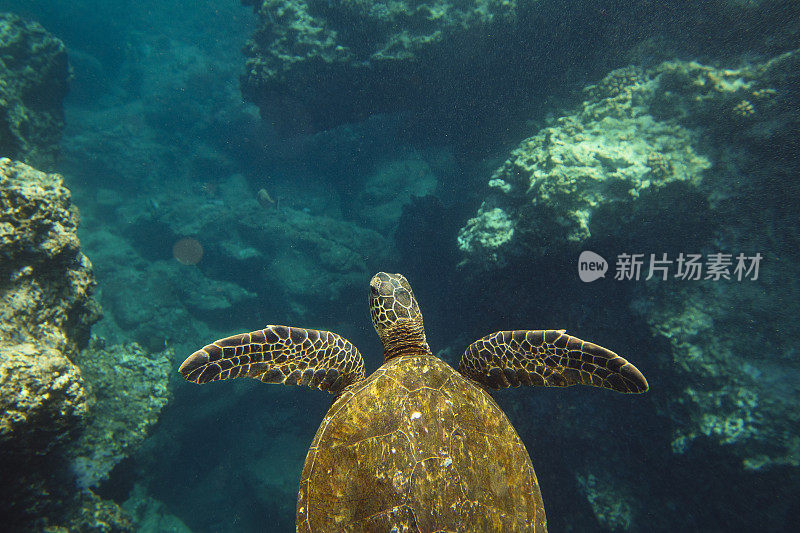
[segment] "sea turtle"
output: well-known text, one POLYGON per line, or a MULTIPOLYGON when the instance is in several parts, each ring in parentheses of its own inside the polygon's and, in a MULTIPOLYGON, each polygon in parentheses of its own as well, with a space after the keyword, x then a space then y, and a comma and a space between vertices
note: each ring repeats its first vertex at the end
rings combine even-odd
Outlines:
POLYGON ((408 281, 402 275, 379 272, 370 281, 370 310, 372 322, 384 346, 384 364, 366 379, 362 355, 349 341, 332 332, 272 325, 259 330, 219 340, 190 355, 178 369, 188 381, 200 383, 246 376, 266 382, 305 385, 337 394, 311 444, 301 476, 296 519, 298 532, 425 532, 546 531, 546 520, 540 489, 529 454, 507 417, 486 391, 518 385, 559 386, 585 384, 627 393, 640 393, 649 389, 646 379, 632 364, 609 350, 566 334, 564 330, 528 330, 500 331, 477 340, 466 349, 457 371, 432 354, 426 339, 421 312, 408 281))

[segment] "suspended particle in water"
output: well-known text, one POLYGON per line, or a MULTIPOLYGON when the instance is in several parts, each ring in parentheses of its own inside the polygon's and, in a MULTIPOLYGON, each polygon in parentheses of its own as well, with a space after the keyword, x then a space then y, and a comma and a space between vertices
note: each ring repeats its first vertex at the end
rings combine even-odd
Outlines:
POLYGON ((203 256, 204 250, 198 239, 188 238, 183 238, 174 243, 172 251, 175 259, 185 265, 194 265, 200 262, 203 256))

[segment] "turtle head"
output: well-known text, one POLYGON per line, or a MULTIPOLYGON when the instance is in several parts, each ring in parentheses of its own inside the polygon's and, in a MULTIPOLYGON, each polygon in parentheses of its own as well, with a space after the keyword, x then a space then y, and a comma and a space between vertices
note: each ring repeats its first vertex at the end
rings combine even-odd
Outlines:
POLYGON ((406 278, 400 274, 391 274, 379 272, 372 279, 370 283, 370 312, 373 325, 384 346, 384 355, 385 361, 401 355, 425 353, 431 353, 426 340, 421 312, 410 285, 406 278))

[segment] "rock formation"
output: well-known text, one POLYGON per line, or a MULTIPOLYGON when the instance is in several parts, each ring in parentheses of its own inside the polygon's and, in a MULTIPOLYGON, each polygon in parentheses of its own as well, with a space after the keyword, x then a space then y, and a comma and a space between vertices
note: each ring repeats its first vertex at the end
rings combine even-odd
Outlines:
POLYGON ((23 529, 62 526, 85 531, 130 529, 130 521, 115 503, 99 499, 91 491, 121 459, 130 454, 142 440, 168 399, 167 380, 172 364, 165 353, 153 356, 135 345, 105 347, 99 339, 88 343, 91 325, 100 318, 100 310, 92 296, 95 286, 91 263, 81 251, 77 236, 78 214, 59 175, 40 172, 24 164, 5 158, 0 159, 0 406, 0 467, 4 476, 0 497, 6 527, 23 529))
POLYGON ((0 157, 9 157, 38 166, 51 166, 58 151, 58 144, 63 126, 63 113, 62 102, 66 94, 70 74, 65 45, 35 22, 27 22, 14 14, 0 13, 0 157))

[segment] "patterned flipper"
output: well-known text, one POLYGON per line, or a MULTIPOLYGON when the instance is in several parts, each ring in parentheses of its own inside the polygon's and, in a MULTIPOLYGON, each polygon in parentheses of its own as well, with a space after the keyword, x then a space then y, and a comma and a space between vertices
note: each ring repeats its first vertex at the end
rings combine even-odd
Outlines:
POLYGON ((525 385, 562 387, 581 384, 605 388, 624 393, 642 393, 649 389, 648 383, 639 370, 625 359, 602 347, 566 334, 564 330, 517 330, 497 332, 477 340, 468 347, 459 365, 459 373, 487 387, 495 389, 525 385))
POLYGON ((179 372, 189 381, 201 384, 217 380, 225 380, 240 377, 251 377, 266 383, 301 385, 318 388, 336 394, 347 386, 364 378, 364 366, 361 354, 349 341, 332 332, 275 325, 270 325, 264 329, 225 338, 208 345, 189 356, 179 368, 179 372))

